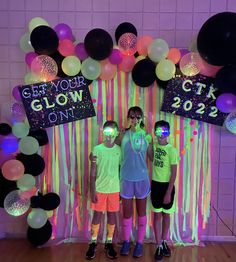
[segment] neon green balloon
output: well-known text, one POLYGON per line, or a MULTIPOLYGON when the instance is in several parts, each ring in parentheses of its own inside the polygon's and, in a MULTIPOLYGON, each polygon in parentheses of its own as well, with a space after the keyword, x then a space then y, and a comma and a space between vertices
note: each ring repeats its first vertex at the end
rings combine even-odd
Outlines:
POLYGON ((156 71, 155 71, 158 78, 163 81, 167 81, 169 80, 175 75, 176 69, 175 65, 171 60, 163 59, 158 63, 156 67, 156 71))
POLYGON ((24 174, 20 179, 18 179, 16 183, 17 183, 17 187, 22 191, 27 191, 31 189, 35 186, 35 179, 32 175, 28 174, 24 174))
POLYGON ((46 211, 40 208, 33 208, 31 212, 29 213, 27 217, 27 221, 30 227, 37 229, 42 227, 46 224, 47 220, 47 215, 46 211))
POLYGON ((78 57, 74 56, 68 56, 64 58, 62 62, 62 68, 63 72, 69 76, 74 76, 78 74, 81 68, 81 63, 78 57))
POLYGON ((36 73, 31 72, 27 72, 24 77, 24 80, 25 84, 30 84, 42 82, 40 79, 40 76, 35 74, 36 73))
POLYGON ((26 124, 22 122, 17 122, 19 123, 15 123, 12 127, 12 131, 13 135, 17 137, 18 138, 22 138, 27 136, 29 132, 29 128, 27 124, 26 126, 26 124))
POLYGON ((33 137, 29 136, 25 136, 27 137, 22 138, 19 143, 19 148, 22 153, 26 155, 31 155, 37 152, 39 148, 39 144, 37 140, 33 137))
POLYGON ((42 18, 40 17, 34 17, 34 19, 33 17, 29 23, 29 27, 28 25, 29 29, 30 34, 36 27, 44 25, 45 26, 49 26, 48 22, 42 18))
POLYGON ((90 58, 88 58, 82 62, 82 64, 81 71, 84 77, 90 80, 94 80, 98 78, 101 72, 101 67, 99 62, 89 57, 90 58))
POLYGON ((148 55, 151 60, 157 63, 158 62, 167 57, 169 51, 169 47, 166 41, 162 39, 155 39, 148 47, 148 55))
POLYGON ((34 50, 31 44, 30 39, 30 35, 29 33, 25 33, 20 39, 20 48, 26 53, 33 51, 34 51, 34 50))

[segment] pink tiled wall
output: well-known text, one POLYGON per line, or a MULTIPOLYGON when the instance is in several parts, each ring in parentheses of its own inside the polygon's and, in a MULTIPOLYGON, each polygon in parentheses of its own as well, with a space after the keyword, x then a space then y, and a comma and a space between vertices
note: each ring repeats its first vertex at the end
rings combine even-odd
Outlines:
MULTIPOLYGON (((24 60, 24 55, 19 46, 19 39, 27 30, 28 23, 31 18, 38 16, 42 17, 47 20, 52 28, 58 23, 67 23, 72 29, 75 35, 76 39, 82 41, 87 32, 93 28, 98 27, 105 28, 114 38, 114 33, 116 28, 121 22, 128 21, 132 23, 136 26, 139 35, 149 34, 156 38, 162 38, 166 40, 171 47, 175 47, 186 48, 197 33, 203 23, 213 14, 224 11, 229 11, 236 12, 236 0, 131 0, 24 0, 1 0, 0 7, 0 106, 4 102, 12 100, 11 91, 14 86, 23 82, 23 78, 26 72, 26 66, 24 60)), ((231 135, 222 129, 215 127, 215 138, 213 146, 216 158, 213 164, 214 173, 212 187, 213 196, 212 199, 212 204, 218 210, 219 214, 232 230, 236 231, 236 168, 235 164, 236 156, 236 136, 231 135)), ((208 225, 203 234, 210 236, 232 236, 231 232, 225 227, 216 215, 213 209, 208 225)), ((7 232, 14 234, 25 232, 24 225, 19 227, 20 220, 8 217, 0 208, 0 232, 4 230, 7 232)))

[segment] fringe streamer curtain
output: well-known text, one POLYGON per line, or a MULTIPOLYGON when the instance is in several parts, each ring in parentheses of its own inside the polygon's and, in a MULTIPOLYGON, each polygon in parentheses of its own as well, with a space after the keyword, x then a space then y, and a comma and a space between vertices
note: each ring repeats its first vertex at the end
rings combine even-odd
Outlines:
MULTIPOLYGON (((102 141, 102 134, 101 130, 103 123, 107 120, 112 119, 118 122, 119 127, 126 127, 128 108, 135 105, 139 106, 144 110, 146 130, 153 135, 154 124, 157 120, 164 119, 170 123, 171 131, 170 141, 178 150, 180 158, 177 174, 176 184, 176 213, 171 216, 170 237, 175 243, 186 244, 191 243, 198 244, 202 230, 205 226, 209 216, 210 206, 211 180, 211 150, 210 146, 212 133, 211 125, 160 111, 164 92, 155 84, 148 88, 141 88, 135 85, 131 78, 131 74, 119 72, 112 81, 94 81, 90 87, 91 96, 95 101, 94 105, 97 116, 90 118, 54 127, 47 130, 50 143, 41 150, 46 163, 46 168, 40 180, 43 193, 53 191, 60 195, 61 203, 50 219, 53 225, 53 238, 62 238, 70 242, 74 239, 81 241, 89 240, 90 232, 90 222, 92 214, 89 203, 89 155, 93 147, 102 141)), ((153 241, 152 215, 150 209, 150 201, 148 201, 148 225, 146 233, 147 240, 153 241)), ((106 226, 102 225, 102 239, 105 238, 106 226)), ((121 235, 118 222, 118 231, 116 235, 119 239, 121 235)), ((151 162, 149 165, 151 178, 151 162)))

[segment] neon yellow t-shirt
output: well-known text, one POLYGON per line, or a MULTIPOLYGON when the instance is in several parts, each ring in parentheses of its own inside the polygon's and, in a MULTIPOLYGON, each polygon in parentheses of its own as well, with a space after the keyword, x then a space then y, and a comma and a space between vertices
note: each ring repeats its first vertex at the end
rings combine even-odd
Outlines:
POLYGON ((96 180, 95 184, 97 193, 98 192, 105 193, 111 193, 120 192, 119 170, 119 166, 121 161, 121 150, 119 146, 115 144, 112 148, 107 148, 104 144, 100 144, 96 146, 95 146, 92 152, 94 156, 98 157, 97 158, 96 161, 97 169, 96 180))
POLYGON ((153 147, 154 151, 153 166, 153 175, 152 180, 159 182, 169 182, 171 175, 171 165, 175 165, 178 163, 177 152, 176 148, 174 147, 170 144, 168 144, 164 146, 157 144, 159 143, 154 143, 153 147))

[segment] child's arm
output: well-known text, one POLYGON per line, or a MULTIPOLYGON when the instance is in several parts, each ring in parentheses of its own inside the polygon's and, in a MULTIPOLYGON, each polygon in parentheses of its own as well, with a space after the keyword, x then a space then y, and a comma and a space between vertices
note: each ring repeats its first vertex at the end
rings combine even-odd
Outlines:
POLYGON ((148 138, 149 145, 147 151, 148 159, 149 157, 150 161, 153 161, 154 154, 153 145, 153 139, 151 135, 150 134, 148 138))
POLYGON ((96 179, 96 174, 97 170, 96 163, 96 158, 91 152, 90 157, 91 162, 90 179, 90 190, 91 200, 94 204, 95 203, 97 202, 96 189, 95 185, 96 179))
POLYGON ((177 169, 177 165, 171 165, 171 175, 168 188, 164 198, 164 204, 167 204, 171 202, 171 193, 173 189, 176 177, 177 169))

